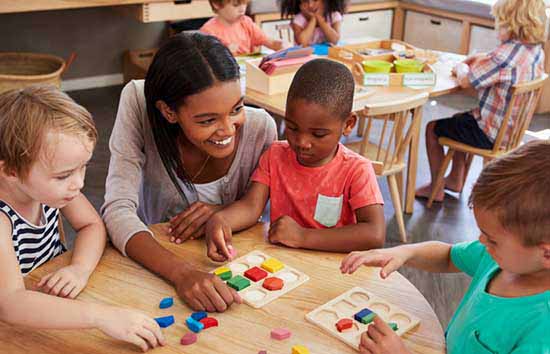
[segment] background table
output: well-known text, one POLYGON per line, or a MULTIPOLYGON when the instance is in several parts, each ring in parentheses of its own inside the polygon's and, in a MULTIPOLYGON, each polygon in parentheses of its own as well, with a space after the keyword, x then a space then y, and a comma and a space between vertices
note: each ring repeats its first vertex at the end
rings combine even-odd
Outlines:
MULTIPOLYGON (((416 288, 399 273, 395 273, 386 280, 378 278, 378 269, 365 267, 352 276, 340 275, 339 268, 342 254, 289 249, 269 244, 263 240, 268 225, 259 224, 234 236, 234 245, 241 256, 255 249, 260 250, 308 274, 311 278, 308 282, 260 309, 254 309, 245 304, 233 306, 225 313, 211 315, 219 320, 221 326, 208 329, 200 333, 197 343, 185 348, 178 343, 181 336, 188 331, 184 322, 191 312, 176 295, 173 287, 116 251, 109 246, 85 290, 78 298, 83 301, 135 308, 155 317, 173 314, 177 322, 169 328, 163 329, 168 345, 154 350, 153 353, 224 353, 255 354, 262 349, 272 353, 290 353, 292 345, 299 344, 307 346, 312 354, 355 353, 353 349, 306 321, 304 316, 310 311, 355 286, 360 286, 419 317, 422 323, 410 333, 404 336, 407 345, 414 353, 445 353, 443 331, 432 309, 416 288), (292 337, 284 341, 270 340, 270 330, 276 327, 286 327, 292 331, 292 337), (158 308, 159 301, 166 296, 174 296, 174 307, 162 310, 158 308)), ((0 323, 0 353, 20 354, 35 353, 53 354, 94 353, 138 353, 139 349, 128 344, 111 339, 96 330, 32 330, 0 323)), ((207 259, 203 240, 190 241, 180 245, 170 244, 160 225, 156 225, 151 228, 162 244, 194 265, 206 271, 212 270, 218 266, 207 259)), ((39 268, 26 278, 27 285, 70 261, 70 252, 39 268)))

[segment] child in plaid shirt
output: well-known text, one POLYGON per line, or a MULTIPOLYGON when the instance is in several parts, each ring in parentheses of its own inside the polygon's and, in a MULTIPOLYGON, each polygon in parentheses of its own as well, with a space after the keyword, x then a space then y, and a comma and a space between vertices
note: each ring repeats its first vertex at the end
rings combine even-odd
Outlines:
MULTIPOLYGON (((479 106, 470 111, 456 114, 453 117, 430 122, 426 129, 426 143, 432 181, 436 179, 437 174, 444 157, 443 147, 438 143, 438 137, 446 137, 482 149, 492 149, 510 100, 512 86, 520 82, 534 80, 544 72, 544 55, 542 44, 545 39, 545 5, 543 0, 498 0, 493 7, 493 14, 496 20, 496 27, 501 44, 491 52, 473 55, 457 65, 453 70, 461 87, 465 88, 472 87, 478 92, 479 106)), ((464 185, 465 165, 465 154, 457 151, 453 157, 452 170, 445 180, 445 189, 460 193, 464 185)), ((416 197, 427 198, 431 195, 432 183, 420 188, 416 192, 416 197)), ((515 107, 508 125, 512 127, 519 107, 515 107)), ((435 201, 441 202, 444 198, 444 190, 436 196, 435 201)))

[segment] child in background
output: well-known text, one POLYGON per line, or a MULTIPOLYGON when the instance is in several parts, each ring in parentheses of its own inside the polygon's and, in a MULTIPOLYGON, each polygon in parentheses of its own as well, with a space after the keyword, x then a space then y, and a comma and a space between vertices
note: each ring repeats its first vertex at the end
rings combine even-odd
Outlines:
POLYGON ((345 0, 281 0, 281 14, 283 18, 293 17, 291 24, 294 34, 295 41, 298 45, 307 46, 328 42, 336 45, 340 38, 341 23, 343 18, 342 15, 345 11, 345 0))
MULTIPOLYGON (((509 103, 512 86, 521 82, 533 80, 541 76, 544 70, 544 52, 542 46, 545 40, 545 5, 543 0, 498 0, 493 6, 492 12, 496 19, 496 26, 501 44, 491 52, 471 56, 454 68, 460 86, 464 88, 473 87, 478 93, 480 106, 471 111, 459 113, 450 118, 430 122, 426 129, 426 143, 431 175, 431 183, 421 187, 416 192, 416 197, 429 198, 431 191, 444 157, 443 147, 438 143, 438 137, 447 137, 474 147, 484 149, 492 149, 509 103)), ((445 189, 461 193, 465 180, 465 153, 457 152, 453 156, 452 170, 445 180, 445 189)), ((510 132, 520 108, 518 102, 508 123, 510 132)), ((440 202, 444 200, 444 189, 435 196, 435 201, 440 202)))
MULTIPOLYGON (((351 274, 362 265, 382 267, 380 274, 383 279, 404 265, 432 272, 455 272, 462 271, 472 277, 471 284, 449 324, 446 332, 447 350, 448 354, 469 353, 550 353, 550 256, 550 208, 547 198, 550 193, 550 141, 537 141, 525 145, 486 166, 473 188, 470 200, 481 234, 478 241, 467 242, 451 245, 440 242, 426 242, 387 249, 362 252, 353 252, 344 259, 341 266, 341 272, 351 274)), ((384 322, 379 319, 361 336, 361 353, 408 353, 401 340, 384 322)))
POLYGON ((262 30, 254 23, 252 19, 245 14, 247 5, 250 0, 209 0, 211 6, 216 15, 208 21, 201 27, 200 31, 215 36, 236 56, 250 54, 257 52, 262 45, 276 51, 282 49, 283 46, 282 41, 268 38, 262 30))
POLYGON ((385 238, 385 225, 383 213, 383 201, 371 162, 338 142, 342 136, 350 134, 356 122, 356 117, 352 112, 354 89, 354 78, 347 67, 334 61, 323 59, 315 59, 303 65, 296 73, 288 93, 285 123, 285 133, 288 141, 273 143, 260 159, 259 165, 251 179, 252 183, 244 197, 213 215, 206 225, 206 235, 209 258, 218 261, 230 259, 229 251, 232 231, 238 231, 254 225, 262 214, 268 199, 271 200, 271 224, 269 232, 269 241, 290 247, 343 252, 356 249, 382 248, 385 238))
POLYGON ((85 171, 97 139, 97 132, 89 112, 54 87, 35 87, 18 90, 11 90, 0 95, 0 320, 11 324, 46 329, 71 329, 98 328, 110 336, 136 344, 144 350, 164 344, 162 333, 154 320, 138 312, 71 300, 77 297, 86 285, 102 254, 106 241, 106 231, 101 219, 93 207, 80 191, 84 184, 85 171), (70 265, 45 276, 37 283, 37 291, 26 290, 23 276, 65 251, 59 235, 58 222, 59 210, 77 232, 77 237, 70 265))

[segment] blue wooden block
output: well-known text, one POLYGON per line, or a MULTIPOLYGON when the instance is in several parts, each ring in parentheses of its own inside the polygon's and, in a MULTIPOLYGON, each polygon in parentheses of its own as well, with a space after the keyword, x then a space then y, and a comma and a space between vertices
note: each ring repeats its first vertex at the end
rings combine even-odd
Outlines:
POLYGON ((159 305, 159 308, 163 309, 171 307, 173 304, 173 298, 171 297, 167 298, 162 299, 159 305))
POLYGON ((191 317, 190 317, 186 319, 186 324, 191 331, 195 333, 197 333, 204 329, 204 325, 191 317))
POLYGON ((170 326, 171 325, 175 322, 174 316, 170 315, 170 316, 155 318, 155 320, 159 325, 161 328, 165 328, 170 326))
POLYGON ((366 308, 363 309, 355 314, 354 317, 355 320, 362 323, 362 319, 365 317, 366 317, 373 313, 372 312, 370 309, 366 308))
POLYGON ((198 312, 193 312, 191 316, 194 320, 199 321, 202 319, 207 317, 209 315, 204 311, 200 311, 198 312))

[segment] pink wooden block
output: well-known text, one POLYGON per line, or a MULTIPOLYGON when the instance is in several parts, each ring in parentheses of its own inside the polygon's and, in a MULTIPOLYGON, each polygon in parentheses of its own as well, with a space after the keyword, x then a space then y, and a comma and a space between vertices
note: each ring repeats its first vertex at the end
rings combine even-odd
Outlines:
POLYGON ((288 338, 291 336, 291 332, 287 329, 283 328, 276 328, 271 331, 271 338, 279 340, 283 340, 288 338))
POLYGON ((237 255, 237 251, 233 246, 229 246, 228 248, 229 254, 230 252, 231 259, 235 259, 237 255))
POLYGON ((181 338, 180 343, 183 345, 189 345, 195 343, 197 340, 197 336, 196 334, 192 332, 188 332, 181 338))

